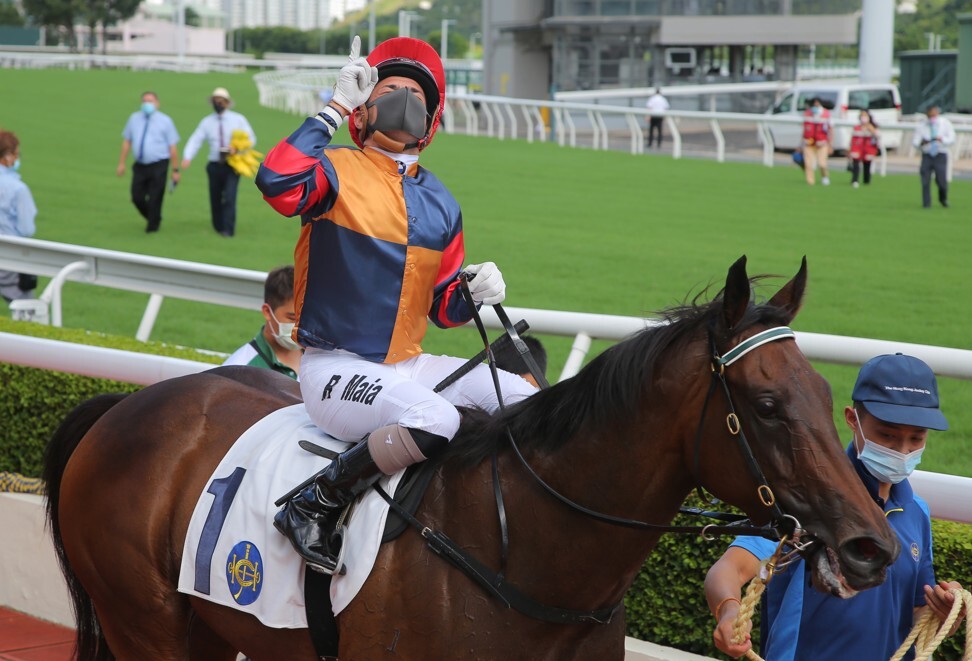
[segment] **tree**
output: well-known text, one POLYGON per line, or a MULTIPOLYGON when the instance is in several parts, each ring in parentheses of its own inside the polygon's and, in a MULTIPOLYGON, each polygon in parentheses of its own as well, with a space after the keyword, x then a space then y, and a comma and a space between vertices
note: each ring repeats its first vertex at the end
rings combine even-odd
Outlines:
POLYGON ((51 32, 59 35, 62 39, 66 39, 68 44, 72 51, 77 50, 77 39, 74 26, 79 17, 84 5, 83 0, 23 0, 23 9, 33 24, 45 27, 51 32))
POLYGON ((107 49, 107 41, 105 33, 106 28, 133 16, 141 3, 141 0, 83 0, 79 17, 88 25, 91 37, 89 41, 89 51, 94 52, 94 35, 98 26, 100 26, 102 35, 102 48, 105 53, 107 49))
POLYGON ((25 22, 23 17, 18 10, 12 3, 6 2, 0 2, 0 25, 5 26, 12 26, 19 27, 23 26, 25 22))
MULTIPOLYGON (((466 37, 453 30, 448 31, 447 57, 450 59, 464 57, 469 49, 470 44, 466 37)), ((441 56, 441 44, 442 32, 440 28, 429 33, 426 38, 429 42, 441 56)))
POLYGON ((202 26, 202 19, 198 12, 190 6, 185 6, 185 25, 189 26, 198 27, 202 26))
POLYGON ((956 14, 972 12, 972 0, 923 0, 916 4, 916 11, 911 14, 898 14, 895 18, 895 27, 894 48, 896 52, 927 49, 929 42, 928 33, 942 36, 942 47, 946 49, 957 48, 958 32, 958 23, 955 19, 956 14))

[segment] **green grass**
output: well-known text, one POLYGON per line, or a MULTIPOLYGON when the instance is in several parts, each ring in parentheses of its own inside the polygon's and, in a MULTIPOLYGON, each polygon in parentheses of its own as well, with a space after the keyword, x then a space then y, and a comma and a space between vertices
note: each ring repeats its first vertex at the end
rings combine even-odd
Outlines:
MULTIPOLYGON (((798 169, 598 152, 440 133, 422 161, 446 183, 463 205, 468 262, 497 261, 507 278, 509 306, 638 316, 686 300, 706 287, 721 288, 728 265, 745 253, 752 273, 782 274, 765 289, 768 295, 796 271, 803 254, 808 257, 810 280, 804 309, 793 325, 798 330, 972 349, 972 311, 968 289, 972 181, 952 182, 950 210, 921 208, 918 175, 879 177, 867 188, 852 190, 843 171, 834 171, 832 187, 807 187, 798 169)), ((39 209, 37 238, 261 270, 291 261, 299 223, 276 215, 247 181, 240 186, 238 235, 230 241, 216 235, 210 226, 203 156, 198 156, 174 195, 167 196, 161 233, 150 236, 128 199, 129 179, 115 177, 122 127, 145 89, 156 91, 185 141, 208 109, 208 94, 217 85, 227 86, 258 136, 258 149, 265 151, 295 128, 302 119, 258 106, 256 87, 248 74, 174 74, 162 72, 0 70, 0 89, 5 90, 0 126, 16 131, 22 140, 23 176, 33 190, 39 209)), ((262 321, 256 313, 166 299, 152 338, 227 353, 249 339, 262 321)), ((147 297, 73 283, 65 289, 65 325, 133 336, 147 297)), ((922 468, 972 476, 972 388, 968 382, 941 378, 943 401, 954 430, 933 438, 922 468)), ((431 330, 426 350, 472 356, 480 346, 474 332, 431 330)), ((856 368, 821 364, 817 366, 831 382, 838 408, 848 401, 856 368)), ((569 349, 570 338, 544 338, 551 354, 551 375, 556 378, 569 349)))

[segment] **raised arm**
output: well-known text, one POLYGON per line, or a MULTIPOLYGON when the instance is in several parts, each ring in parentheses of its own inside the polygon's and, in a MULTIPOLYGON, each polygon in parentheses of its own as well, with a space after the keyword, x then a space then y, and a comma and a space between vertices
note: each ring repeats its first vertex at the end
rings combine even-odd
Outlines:
POLYGON ((331 113, 338 114, 333 109, 327 108, 316 116, 308 118, 297 130, 270 150, 261 164, 256 177, 256 184, 267 202, 280 214, 290 217, 303 213, 319 204, 332 188, 325 172, 324 149, 330 142, 336 127, 331 113))

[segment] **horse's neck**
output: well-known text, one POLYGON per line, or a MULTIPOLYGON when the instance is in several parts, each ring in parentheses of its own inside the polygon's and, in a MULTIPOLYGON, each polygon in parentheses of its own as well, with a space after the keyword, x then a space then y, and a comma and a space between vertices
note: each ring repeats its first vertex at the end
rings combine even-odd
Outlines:
MULTIPOLYGON (((513 584, 542 586, 552 603, 571 604, 579 609, 600 606, 619 600, 661 534, 602 523, 560 501, 544 490, 522 465, 514 453, 505 452, 498 462, 509 535, 506 576, 513 584)), ((631 447, 650 441, 643 439, 624 447, 613 438, 576 439, 555 453, 536 457, 525 451, 529 465, 551 487, 576 504, 601 513, 663 525, 670 522, 691 486, 685 483, 680 452, 654 452, 651 457, 636 456, 631 447)), ((488 459, 472 471, 446 466, 424 501, 433 505, 427 512, 443 527, 443 532, 475 550, 474 554, 489 566, 500 570, 501 536, 490 463, 488 459)))

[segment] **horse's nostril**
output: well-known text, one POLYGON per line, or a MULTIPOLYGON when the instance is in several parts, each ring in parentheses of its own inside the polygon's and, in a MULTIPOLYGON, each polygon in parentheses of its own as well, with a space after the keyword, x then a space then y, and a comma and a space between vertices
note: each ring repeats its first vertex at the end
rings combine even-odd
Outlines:
POLYGON ((856 546, 858 552, 863 559, 869 561, 874 559, 879 555, 880 550, 877 544, 872 539, 862 539, 857 541, 856 546))

